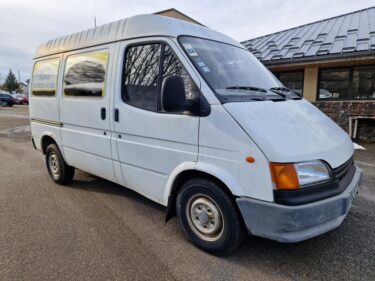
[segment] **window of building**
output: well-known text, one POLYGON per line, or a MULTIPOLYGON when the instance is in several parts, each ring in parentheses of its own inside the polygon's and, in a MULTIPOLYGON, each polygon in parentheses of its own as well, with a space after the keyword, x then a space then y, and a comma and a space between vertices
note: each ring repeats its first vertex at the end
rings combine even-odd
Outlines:
POLYGON ((168 45, 163 43, 151 43, 142 45, 129 47, 126 52, 125 59, 123 93, 123 100, 130 105, 140 108, 153 111, 163 111, 160 104, 161 86, 162 82, 166 77, 174 75, 181 76, 184 81, 186 98, 188 100, 195 100, 199 95, 199 90, 186 70, 183 66, 181 62, 168 45), (160 76, 160 70, 162 71, 160 76))
POLYGON ((320 71, 319 88, 319 99, 349 99, 349 85, 350 69, 323 69, 320 71))
POLYGON ((352 92, 353 99, 362 99, 360 100, 369 99, 375 99, 375 66, 359 66, 361 67, 356 67, 353 69, 353 73, 352 92))
POLYGON ((51 60, 39 61, 35 63, 34 67, 33 74, 31 89, 33 95, 38 96, 54 96, 56 92, 57 85, 57 81, 59 65, 59 59, 53 59, 51 60))
POLYGON ((284 72, 274 73, 274 74, 286 87, 291 89, 302 95, 303 95, 304 77, 304 72, 303 70, 301 71, 284 72))
POLYGON ((105 86, 105 81, 108 58, 108 51, 99 51, 95 52, 87 53, 69 56, 66 61, 64 77, 63 91, 66 96, 74 96, 97 97, 104 96, 105 86))
POLYGON ((327 69, 321 69, 319 77, 318 98, 320 100, 358 100, 375 99, 375 66, 355 66, 355 67, 327 69))

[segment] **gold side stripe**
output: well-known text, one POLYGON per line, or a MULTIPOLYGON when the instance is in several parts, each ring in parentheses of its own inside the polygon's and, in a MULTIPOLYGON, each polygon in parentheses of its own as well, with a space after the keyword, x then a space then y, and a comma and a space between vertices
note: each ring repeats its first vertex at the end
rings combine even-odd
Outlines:
POLYGON ((63 123, 55 121, 48 120, 44 119, 35 118, 31 118, 31 122, 32 122, 48 125, 58 127, 62 127, 63 125, 63 123))

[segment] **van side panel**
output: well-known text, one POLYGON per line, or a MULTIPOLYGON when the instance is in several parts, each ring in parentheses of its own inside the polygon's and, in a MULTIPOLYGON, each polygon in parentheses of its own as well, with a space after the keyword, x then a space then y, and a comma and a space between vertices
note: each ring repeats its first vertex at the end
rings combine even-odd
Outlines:
POLYGON ((195 169, 206 172, 218 178, 225 183, 234 195, 249 197, 266 201, 273 201, 273 197, 272 184, 268 161, 266 157, 256 145, 229 114, 225 110, 221 105, 211 105, 211 112, 209 116, 201 118, 199 136, 199 149, 198 162, 195 169), (255 157, 255 163, 248 163, 245 159, 249 156, 255 157))
POLYGON ((119 100, 120 118, 115 131, 122 137, 117 139, 117 148, 126 185, 131 188, 160 203, 164 202, 164 193, 169 174, 180 164, 186 162, 196 162, 198 151, 198 137, 199 117, 194 117, 179 115, 155 113, 132 107, 119 100))
POLYGON ((59 89, 60 85, 59 81, 59 77, 61 73, 62 55, 60 55, 34 61, 33 73, 31 81, 30 94, 30 103, 29 110, 32 136, 37 149, 41 150, 41 143, 43 136, 47 135, 53 138, 59 146, 61 143, 61 137, 60 133, 61 125, 59 115, 59 89))
POLYGON ((58 98, 57 96, 51 97, 43 97, 31 96, 30 100, 33 100, 29 103, 31 104, 29 111, 30 111, 30 118, 31 118, 36 121, 40 121, 42 122, 47 121, 59 122, 59 115, 58 98))
POLYGON ((107 45, 68 53, 64 55, 64 72, 61 80, 62 86, 60 104, 60 119, 63 125, 61 132, 63 148, 66 160, 70 165, 112 181, 117 182, 113 167, 111 147, 110 112, 110 101, 112 94, 112 87, 110 81, 112 75, 111 64, 113 60, 114 50, 114 44, 107 45))

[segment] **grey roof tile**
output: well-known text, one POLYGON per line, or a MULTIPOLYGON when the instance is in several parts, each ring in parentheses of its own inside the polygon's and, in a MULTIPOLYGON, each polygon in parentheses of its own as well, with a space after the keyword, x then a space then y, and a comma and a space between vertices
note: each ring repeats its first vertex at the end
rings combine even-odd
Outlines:
POLYGON ((323 56, 336 55, 345 57, 356 52, 364 53, 368 52, 372 54, 375 50, 375 6, 365 9, 323 20, 267 35, 242 42, 253 54, 263 62, 282 61, 291 62, 296 59, 307 58, 312 59, 316 56, 322 57, 323 56))

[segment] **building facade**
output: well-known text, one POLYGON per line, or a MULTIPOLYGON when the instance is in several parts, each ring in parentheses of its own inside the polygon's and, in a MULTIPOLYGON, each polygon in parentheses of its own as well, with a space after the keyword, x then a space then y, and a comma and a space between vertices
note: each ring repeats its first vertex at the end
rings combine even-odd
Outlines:
POLYGON ((182 20, 200 25, 204 26, 203 24, 190 17, 185 14, 174 8, 170 8, 170 9, 163 10, 155 13, 153 14, 165 16, 182 20))
POLYGON ((328 115, 344 129, 349 131, 349 120, 358 119, 358 129, 356 137, 363 140, 375 141, 375 7, 361 10, 282 31, 241 42, 276 75, 286 86, 299 92, 308 100, 328 115))
POLYGON ((21 82, 19 84, 19 89, 20 93, 28 96, 29 94, 29 85, 25 83, 21 82))

